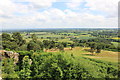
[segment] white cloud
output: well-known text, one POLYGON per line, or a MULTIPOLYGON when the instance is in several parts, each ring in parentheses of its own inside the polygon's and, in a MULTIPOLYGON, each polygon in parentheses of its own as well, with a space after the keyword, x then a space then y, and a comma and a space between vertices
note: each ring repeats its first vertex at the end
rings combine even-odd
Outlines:
POLYGON ((28 2, 31 7, 37 9, 42 8, 51 7, 53 2, 56 2, 58 0, 20 0, 17 2, 28 2))
POLYGON ((105 12, 109 15, 107 16, 109 16, 113 17, 114 15, 114 17, 117 16, 118 10, 118 4, 119 0, 86 0, 86 6, 88 6, 90 10, 95 10, 105 12))
POLYGON ((82 9, 80 7, 81 3, 82 5, 84 1, 85 4, 86 5, 81 7, 87 7, 89 8, 86 10, 97 11, 105 12, 106 13, 108 17, 117 17, 118 9, 118 3, 120 0, 69 0, 69 3, 66 3, 67 7, 73 9, 82 9))
POLYGON ((61 9, 56 8, 52 8, 52 3, 58 0, 48 0, 50 1, 44 0, 18 0, 18 2, 17 3, 13 2, 16 0, 2 0, 0 4, 0 22, 2 25, 4 29, 17 28, 52 28, 50 27, 59 28, 81 28, 88 28, 92 27, 96 28, 98 27, 111 28, 116 27, 116 29, 118 25, 117 18, 116 13, 117 15, 117 5, 116 5, 118 0, 105 0, 107 1, 100 0, 84 0, 85 1, 86 1, 86 5, 84 6, 88 6, 90 11, 94 10, 95 11, 102 11, 107 13, 105 14, 109 16, 107 17, 103 15, 97 14, 99 15, 93 15, 95 14, 85 12, 83 13, 75 12, 71 10, 72 9, 76 9, 80 7, 78 7, 82 2, 83 0, 78 0, 77 1, 73 0, 69 0, 70 2, 66 5, 71 9, 59 10, 61 9), (37 9, 45 8, 48 7, 50 8, 48 9, 44 9, 44 11, 40 12, 37 11, 37 9), (28 4, 23 4, 19 3, 19 1, 22 2, 22 1, 31 2, 28 4), (14 13, 20 13, 24 15, 17 15, 14 13), (25 15, 26 14, 28 15, 25 15))
POLYGON ((21 26, 25 28, 25 27, 28 28, 53 28, 51 27, 58 28, 74 28, 72 27, 77 28, 81 27, 84 28, 88 28, 92 27, 96 28, 97 27, 110 28, 117 27, 117 18, 105 18, 104 16, 98 15, 97 16, 90 14, 86 13, 82 14, 84 13, 77 13, 70 10, 64 10, 64 11, 54 8, 52 8, 52 9, 44 11, 44 12, 39 13, 37 12, 32 15, 33 16, 28 16, 20 17, 22 16, 16 17, 15 17, 12 19, 8 19, 7 22, 4 22, 4 26, 14 27, 18 26, 20 28, 21 26))
POLYGON ((67 4, 66 2, 67 7, 73 9, 79 9, 80 3, 81 5, 84 0, 70 0, 67 4))
POLYGON ((11 13, 16 10, 16 5, 14 4, 9 0, 4 0, 0 1, 0 15, 6 14, 7 15, 13 14, 11 13))

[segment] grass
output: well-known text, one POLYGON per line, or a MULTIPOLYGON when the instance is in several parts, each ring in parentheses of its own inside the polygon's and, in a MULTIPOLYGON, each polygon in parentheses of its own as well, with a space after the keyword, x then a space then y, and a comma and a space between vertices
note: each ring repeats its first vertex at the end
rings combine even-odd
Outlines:
MULTIPOLYGON (((78 56, 91 58, 104 61, 114 62, 118 62, 118 53, 117 52, 107 51, 101 50, 103 51, 99 54, 91 55, 93 54, 89 52, 84 49, 88 49, 90 48, 76 47, 75 48, 74 47, 71 51, 70 48, 65 48, 65 53, 70 54, 72 54, 78 56)), ((36 34, 38 38, 38 40, 42 41, 45 40, 50 40, 48 39, 41 39, 41 37, 45 37, 43 38, 49 37, 53 37, 51 38, 56 37, 57 38, 64 37, 68 37, 64 35, 61 35, 53 34, 46 32, 35 32, 34 34, 36 34)), ((83 33, 79 35, 77 35, 73 33, 61 33, 64 34, 70 34, 70 36, 75 35, 77 36, 73 36, 81 39, 86 39, 95 38, 97 37, 92 37, 92 36, 88 34, 84 35, 82 35, 83 33)), ((73 41, 68 40, 71 38, 66 38, 64 39, 58 39, 57 43, 58 42, 68 42, 72 43, 73 41)), ((111 42, 117 47, 120 43, 114 42, 111 42)), ((32 39, 27 38, 26 42, 27 41, 28 42, 32 39)), ((23 33, 22 36, 25 36, 27 34, 25 33, 23 33)), ((115 38, 113 39, 117 39, 119 38, 115 38)), ((30 33, 32 34, 34 33, 30 33)), ((25 38, 27 37, 23 37, 25 38)), ((50 52, 52 52, 51 50, 50 52)), ((56 51, 55 52, 56 54, 56 51)))
MULTIPOLYGON (((71 50, 69 46, 68 48, 64 48, 65 52, 66 53, 68 54, 72 54, 79 57, 83 57, 90 58, 103 61, 112 62, 117 63, 118 61, 118 52, 115 52, 102 50, 101 53, 97 54, 94 53, 94 55, 90 52, 89 52, 84 49, 90 49, 90 48, 76 47, 71 50)), ((50 52, 52 52, 51 50, 50 52)), ((56 53, 56 52, 55 51, 55 53, 56 53)))
POLYGON ((79 56, 81 56, 82 53, 87 53, 89 51, 85 51, 84 48, 80 47, 76 47, 71 50, 70 48, 65 48, 65 52, 68 53, 73 54, 79 56))
POLYGON ((120 37, 115 37, 111 39, 118 39, 116 40, 120 39, 120 37))
POLYGON ((95 38, 97 37, 93 37, 89 35, 79 35, 80 40, 81 39, 86 39, 95 38))
POLYGON ((71 41, 68 39, 58 39, 57 43, 58 42, 66 42, 73 43, 73 41, 71 41))
POLYGON ((65 37, 61 35, 49 34, 45 34, 47 35, 37 35, 38 38, 42 37, 46 38, 47 37, 54 37, 58 38, 61 37, 65 37))
POLYGON ((76 36, 78 34, 72 33, 60 33, 64 35, 64 34, 68 35, 72 35, 76 36))
POLYGON ((120 45, 120 43, 116 42, 112 42, 116 48, 117 47, 120 45))
POLYGON ((96 38, 89 35, 90 34, 83 35, 79 34, 81 35, 77 35, 74 33, 60 33, 63 34, 70 34, 70 36, 64 35, 60 35, 54 34, 47 32, 31 32, 30 35, 26 35, 26 33, 24 33, 20 34, 24 37, 24 40, 25 38, 27 42, 31 40, 32 39, 27 38, 30 37, 31 34, 36 34, 36 35, 40 41, 46 40, 50 40, 46 38, 49 37, 53 39, 58 38, 58 41, 56 42, 67 42, 72 43, 74 42, 69 40, 71 39, 68 37, 72 37, 72 36, 76 37, 80 39, 85 39, 96 38), (61 39, 61 37, 64 37, 66 39, 61 39), (43 37, 43 39, 40 38, 43 37), (77 36, 75 36, 75 35, 76 35, 77 36))
MULTIPOLYGON (((112 62, 116 62, 114 63, 118 62, 118 52, 106 51, 103 50, 101 53, 97 54, 96 54, 93 56, 88 55, 85 57, 93 58, 98 60, 112 62)), ((90 54, 92 53, 88 53, 86 54, 90 54)))

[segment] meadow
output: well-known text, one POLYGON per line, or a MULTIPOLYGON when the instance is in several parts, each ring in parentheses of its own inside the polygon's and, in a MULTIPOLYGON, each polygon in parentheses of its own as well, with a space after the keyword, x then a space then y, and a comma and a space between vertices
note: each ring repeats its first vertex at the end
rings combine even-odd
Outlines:
MULTIPOLYGON (((118 78, 119 70, 119 60, 120 60, 119 56, 120 52, 119 49, 120 47, 118 45, 120 44, 119 39, 120 41, 119 36, 117 39, 114 32, 118 30, 114 29, 111 35, 111 30, 105 30, 101 29, 101 30, 97 29, 87 30, 89 29, 82 30, 74 29, 66 30, 68 29, 64 30, 54 30, 34 31, 30 31, 10 32, 3 33, 1 34, 2 38, 2 46, 1 46, 3 50, 16 52, 19 54, 18 61, 15 65, 14 63, 14 59, 13 58, 2 56, 5 57, 2 61, 2 77, 5 78, 36 78, 47 79, 51 78, 56 80, 58 79, 62 80, 63 79, 69 79, 67 80, 76 79, 83 79, 88 80, 94 78, 94 79, 99 78, 104 79, 113 78, 117 79, 118 78), (103 30, 104 34, 101 34, 103 30), (9 68, 6 67, 9 65, 9 68)), ((7 53, 2 53, 3 56, 7 53)))
MULTIPOLYGON (((92 36, 89 31, 84 31, 86 32, 82 32, 78 34, 79 33, 75 34, 77 33, 62 32, 58 34, 56 34, 49 32, 31 32, 30 35, 25 36, 27 33, 23 33, 22 35, 28 42, 33 39, 27 38, 31 35, 33 34, 37 34, 35 35, 39 38, 37 39, 41 41, 46 40, 51 40, 49 39, 54 40, 56 40, 56 42, 64 42, 73 43, 72 39, 71 41, 70 38, 85 39, 83 40, 97 38, 97 37, 92 36), (64 37, 62 40, 61 37, 64 37), (42 40, 41 38, 42 36, 42 40), (57 37, 57 41, 56 39, 57 37)), ((85 47, 76 47, 72 50, 70 50, 70 47, 66 47, 68 48, 64 48, 64 49, 66 53, 70 53, 71 55, 71 53, 78 56, 82 56, 91 58, 104 61, 115 62, 117 63, 119 58, 118 57, 119 52, 110 51, 104 50, 100 51, 102 52, 97 54, 92 55, 92 53, 88 51, 86 51, 86 49, 90 49, 89 47, 83 48, 85 47)), ((112 42, 110 43, 115 44, 113 45, 117 48, 120 43, 116 42, 112 42)), ((60 52, 58 51, 53 51, 49 50, 48 52, 60 52)), ((117 37, 113 38, 110 39, 120 39, 117 37)), ((101 29, 100 31, 102 31, 101 29)))

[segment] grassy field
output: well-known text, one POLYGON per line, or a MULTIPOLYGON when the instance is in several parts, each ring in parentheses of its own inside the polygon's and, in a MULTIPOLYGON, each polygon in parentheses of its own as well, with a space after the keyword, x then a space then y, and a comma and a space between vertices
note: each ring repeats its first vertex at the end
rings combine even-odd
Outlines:
POLYGON ((119 37, 115 37, 111 39, 118 39, 116 40, 120 39, 119 37))
MULTIPOLYGON (((70 48, 64 48, 65 52, 65 53, 69 54, 73 54, 73 55, 81 57, 85 57, 94 59, 104 61, 113 62, 117 63, 118 61, 118 52, 115 52, 102 50, 101 53, 97 54, 96 53, 92 54, 92 53, 85 50, 86 49, 90 49, 90 48, 76 47, 71 50, 70 48)), ((58 52, 58 50, 56 51, 49 50, 48 52, 58 52)))
MULTIPOLYGON (((60 42, 67 42, 72 43, 74 42, 70 40, 70 37, 75 37, 80 39, 84 39, 97 38, 90 35, 91 34, 83 33, 79 34, 71 33, 60 33, 59 35, 48 32, 32 32, 28 35, 25 35, 28 33, 22 33, 22 35, 26 40, 28 42, 32 39, 27 37, 31 36, 31 34, 37 34, 35 35, 39 38, 37 39, 41 41, 46 40, 50 40, 46 38, 49 37, 50 37, 54 39, 55 40, 54 38, 58 38, 59 39, 55 41, 60 42), (59 38, 64 37, 64 39, 61 39, 59 38), (43 37, 43 39, 40 38, 43 37)), ((74 50, 70 50, 70 48, 65 48, 64 47, 65 53, 72 54, 78 56, 86 57, 91 58, 93 58, 99 60, 113 62, 118 62, 118 52, 106 51, 102 50, 102 52, 101 53, 92 55, 93 54, 89 52, 84 49, 90 49, 88 48, 80 47, 76 47, 74 48, 72 49, 74 50)), ((120 43, 115 42, 111 42, 117 47, 119 44, 120 46, 120 43)), ((53 51, 49 50, 48 52, 57 52, 60 50, 56 51, 53 51)), ((116 38, 111 38, 114 39, 120 39, 120 38, 114 37, 116 38)))
POLYGON ((32 39, 28 38, 31 37, 32 34, 37 34, 35 35, 39 38, 37 39, 41 41, 46 40, 50 40, 47 38, 51 38, 51 40, 54 40, 58 42, 65 42, 72 43, 74 42, 69 39, 73 38, 84 39, 97 38, 90 35, 91 34, 83 33, 79 34, 71 33, 65 33, 55 34, 48 32, 32 32, 27 35, 27 33, 25 32, 20 34, 22 35, 25 40, 26 38, 27 43, 28 42, 32 39), (60 38, 65 37, 62 39, 60 38), (44 39, 41 39, 42 38, 44 39))
POLYGON ((97 37, 93 37, 89 35, 79 35, 79 39, 86 39, 95 38, 97 37))
POLYGON ((73 41, 71 41, 68 39, 60 39, 56 42, 66 42, 73 43, 73 41))
MULTIPOLYGON (((102 50, 102 52, 98 54, 94 54, 94 55, 90 52, 89 52, 84 49, 90 49, 88 48, 80 47, 76 47, 71 50, 70 48, 64 48, 65 52, 65 53, 70 54, 71 54, 82 57, 86 57, 95 59, 104 61, 113 62, 118 62, 118 52, 115 52, 102 50)), ((46 32, 31 32, 30 35, 32 34, 36 34, 38 38, 38 40, 42 41, 45 40, 50 40, 46 38, 48 37, 55 38, 59 38, 57 41, 58 42, 66 42, 73 43, 73 41, 71 41, 69 37, 73 37, 72 36, 76 37, 80 39, 84 39, 97 38, 90 35, 91 34, 84 33, 77 35, 79 34, 71 33, 62 33, 59 35, 46 32), (64 39, 60 39, 60 36, 61 37, 66 37, 64 39), (44 37, 42 40, 41 37, 44 37), (64 35, 65 34, 67 35, 64 35)), ((24 33, 21 35, 25 37, 24 38, 26 38, 28 39, 26 41, 28 42, 32 39, 28 38, 26 37, 28 36, 24 36, 27 34, 25 33, 24 33)), ((120 43, 114 42, 111 42, 117 47, 120 43)), ((48 52, 59 52, 59 50, 54 51, 56 50, 48 50, 48 52)), ((115 39, 119 39, 117 38, 112 38, 115 39)))
POLYGON ((120 45, 120 43, 116 42, 112 42, 116 48, 117 47, 120 45))

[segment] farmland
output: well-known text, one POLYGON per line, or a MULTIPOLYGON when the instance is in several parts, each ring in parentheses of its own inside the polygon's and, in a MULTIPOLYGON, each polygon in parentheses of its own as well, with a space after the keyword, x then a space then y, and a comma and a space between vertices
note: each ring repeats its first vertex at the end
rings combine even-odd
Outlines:
MULTIPOLYGON (((73 54, 73 55, 81 57, 82 55, 82 57, 86 57, 99 60, 104 61, 110 62, 114 62, 117 63, 118 61, 118 56, 119 52, 108 51, 102 50, 104 51, 100 51, 102 52, 98 54, 94 54, 94 55, 90 52, 85 50, 89 50, 90 48, 74 47, 76 48, 72 48, 74 49, 72 50, 69 48, 64 48, 65 52, 65 53, 69 54, 73 54)), ((49 50, 48 52, 60 52, 56 50, 56 51, 49 50)))
MULTIPOLYGON (((27 31, 25 30, 16 32, 14 31, 8 31, 1 34, 2 38, 2 49, 8 51, 13 51, 18 53, 19 54, 19 58, 17 64, 13 64, 14 60, 8 56, 5 56, 5 58, 3 58, 2 65, 3 65, 2 69, 3 73, 2 74, 3 78, 9 78, 7 77, 14 78, 25 78, 24 74, 25 76, 26 74, 26 78, 41 78, 46 79, 50 78, 55 79, 64 79, 66 78, 71 79, 75 79, 80 78, 78 79, 102 78, 106 79, 107 78, 118 78, 118 67, 119 59, 120 50, 119 52, 120 46, 119 48, 120 41, 119 36, 117 37, 116 38, 117 32, 119 30, 115 29, 111 30, 107 29, 66 29, 49 29, 51 30, 46 29, 44 30, 35 30, 27 31), (5 67, 9 66, 7 65, 10 65, 9 69, 5 67), (14 69, 11 68, 15 65, 14 69), (5 63, 8 62, 7 64, 5 63), (94 76, 93 74, 94 71, 94 76)), ((6 53, 2 53, 2 55, 6 55, 6 53)))

